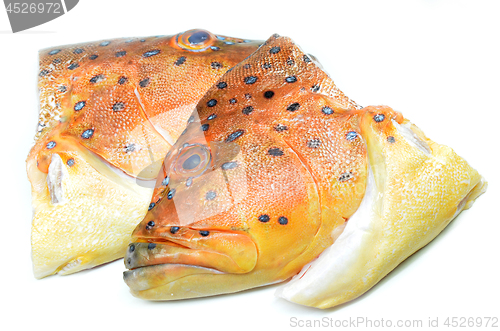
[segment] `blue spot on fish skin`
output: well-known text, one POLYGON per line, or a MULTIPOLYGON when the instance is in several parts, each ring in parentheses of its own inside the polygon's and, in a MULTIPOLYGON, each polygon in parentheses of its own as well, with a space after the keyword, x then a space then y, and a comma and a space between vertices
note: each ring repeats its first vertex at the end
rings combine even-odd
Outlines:
POLYGON ((298 103, 294 103, 290 104, 287 108, 287 110, 293 112, 299 109, 300 108, 300 104, 298 103))
POLYGON ((273 156, 277 157, 276 156, 280 157, 278 156, 283 156, 284 154, 284 152, 279 148, 275 147, 268 149, 268 154, 272 156, 273 156))
POLYGON ((220 36, 216 36, 217 39, 221 40, 225 40, 227 38, 220 36))
POLYGON ((280 52, 281 48, 279 46, 275 46, 271 48, 269 52, 271 54, 278 54, 276 53, 280 52))
POLYGON ((195 45, 206 42, 204 41, 208 39, 209 39, 210 35, 205 31, 202 30, 195 32, 190 36, 188 38, 188 42, 195 45))
POLYGON ((126 55, 126 51, 120 51, 115 53, 115 57, 122 57, 126 55))
POLYGON ((218 62, 212 62, 211 65, 212 69, 219 69, 223 67, 224 66, 220 63, 218 62))
POLYGON ((146 78, 145 78, 139 82, 140 87, 144 88, 144 87, 148 86, 150 82, 150 78, 148 77, 146 78))
POLYGON ((163 187, 164 186, 168 186, 170 180, 168 175, 167 177, 164 178, 162 182, 163 187))
POLYGON ((171 189, 167 195, 167 197, 169 200, 173 199, 173 198, 175 195, 176 190, 174 189, 172 189, 172 191, 171 189))
POLYGON ((238 130, 232 133, 226 138, 225 142, 232 142, 244 134, 244 130, 238 130))
POLYGON ((80 101, 75 104, 74 109, 76 111, 78 111, 84 108, 86 104, 86 101, 80 101))
POLYGON ((143 54, 142 56, 145 58, 146 58, 156 55, 160 53, 160 50, 156 49, 154 50, 148 51, 143 54))
POLYGON ((47 54, 52 55, 54 55, 59 53, 60 52, 62 51, 60 49, 56 49, 51 51, 47 54))
POLYGON ((118 84, 122 85, 126 83, 128 80, 128 78, 124 76, 123 76, 118 80, 118 84))
POLYGON ((322 112, 327 115, 330 115, 334 113, 333 109, 327 106, 325 106, 322 108, 322 112))
POLYGON ((52 149, 56 146, 56 142, 52 141, 49 141, 46 146, 47 149, 52 149))
POLYGON ((216 114, 212 114, 208 116, 207 120, 212 120, 216 118, 218 116, 216 114))
POLYGON ((75 63, 70 64, 67 68, 67 69, 72 70, 73 70, 79 67, 79 64, 75 62, 75 63))
POLYGON ((273 97, 275 93, 272 91, 267 91, 264 93, 264 97, 268 99, 272 98, 273 97))
POLYGON ((183 56, 181 57, 175 61, 174 65, 179 66, 183 64, 186 60, 186 57, 183 56))
POLYGON ((278 221, 280 225, 286 225, 288 223, 288 219, 286 217, 282 216, 280 217, 279 217, 278 221))
POLYGON ((249 77, 245 77, 244 82, 247 84, 253 84, 257 81, 257 77, 253 76, 247 76, 249 77))
POLYGON ((39 76, 41 77, 45 76, 50 73, 50 71, 46 69, 45 69, 41 71, 40 70, 39 76))
POLYGON ((227 83, 225 82, 219 82, 217 85, 217 86, 219 89, 223 89, 227 87, 227 83))
POLYGON ((99 46, 104 46, 102 47, 107 46, 112 42, 108 41, 105 41, 101 43, 100 42, 99 46))
POLYGON ((94 60, 98 58, 98 55, 94 54, 90 56, 89 57, 90 60, 94 60))
POLYGON ((208 101, 207 104, 208 107, 213 107, 217 104, 217 100, 213 99, 212 99, 208 101))
POLYGON ((89 80, 91 82, 89 83, 94 83, 94 84, 102 81, 105 80, 105 76, 104 74, 101 74, 97 75, 93 77, 89 80))
POLYGON ((226 43, 224 44, 230 45, 234 45, 235 43, 231 41, 227 41, 223 43, 226 43))
POLYGON ((156 246, 156 244, 154 243, 149 243, 148 246, 148 250, 151 250, 155 248, 156 246))
POLYGON ((112 110, 116 112, 121 111, 125 109, 125 103, 121 102, 117 102, 112 106, 112 110))
POLYGON ((84 139, 88 139, 92 137, 94 133, 94 130, 92 129, 88 129, 84 131, 81 136, 84 139))
POLYGON ((353 178, 354 178, 354 176, 352 172, 349 172, 345 173, 341 174, 341 175, 338 180, 341 182, 344 182, 349 180, 353 178))
POLYGON ((178 232, 180 228, 177 226, 173 226, 170 228, 170 232, 173 234, 177 233, 178 232))
POLYGON ((380 122, 384 121, 385 117, 385 115, 383 114, 378 114, 373 117, 373 118, 376 122, 380 122))
POLYGON ((297 80, 296 76, 290 76, 285 79, 287 83, 293 83, 297 81, 297 80))
POLYGON ((211 48, 210 46, 211 50, 216 51, 220 50, 220 48, 216 46, 211 46, 211 48))
POLYGON ((244 115, 248 115, 253 112, 254 108, 252 106, 248 106, 244 108, 243 108, 242 112, 244 115))
POLYGON ((217 195, 215 191, 211 190, 212 191, 208 191, 205 196, 206 200, 210 200, 208 201, 215 199, 217 195))
POLYGON ((357 132, 353 131, 351 131, 347 133, 346 138, 347 140, 351 141, 357 138, 358 135, 357 132))
POLYGON ((75 160, 72 158, 67 160, 67 164, 70 168, 71 167, 75 164, 75 160))
POLYGON ((151 202, 148 208, 148 211, 154 208, 156 204, 153 202, 151 202))
POLYGON ((83 49, 79 48, 76 49, 72 52, 75 54, 79 54, 83 53, 83 49))
POLYGON ((261 222, 265 223, 269 221, 270 219, 269 215, 265 214, 263 214, 259 216, 258 219, 261 222))

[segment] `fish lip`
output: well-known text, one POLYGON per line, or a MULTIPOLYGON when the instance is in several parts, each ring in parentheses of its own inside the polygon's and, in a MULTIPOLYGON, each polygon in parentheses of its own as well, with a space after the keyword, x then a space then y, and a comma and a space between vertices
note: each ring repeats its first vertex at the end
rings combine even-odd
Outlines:
POLYGON ((139 267, 133 269, 127 270, 123 272, 123 279, 124 281, 133 293, 137 293, 168 285, 186 277, 204 274, 221 275, 226 274, 225 272, 212 268, 198 266, 185 264, 164 263, 162 264, 158 264, 139 267), (153 283, 150 282, 151 274, 158 273, 158 271, 163 271, 162 276, 164 276, 165 280, 159 279, 152 279, 153 283), (171 274, 175 274, 175 271, 180 271, 181 275, 168 275, 171 274), (195 272, 189 272, 191 271, 197 271, 195 272))
POLYGON ((229 231, 209 230, 205 236, 199 234, 200 230, 187 228, 173 234, 167 233, 160 233, 153 236, 137 236, 127 251, 124 260, 126 268, 130 270, 145 266, 165 264, 177 264, 190 265, 214 269, 226 273, 247 273, 254 269, 258 259, 258 252, 257 245, 247 233, 229 231))

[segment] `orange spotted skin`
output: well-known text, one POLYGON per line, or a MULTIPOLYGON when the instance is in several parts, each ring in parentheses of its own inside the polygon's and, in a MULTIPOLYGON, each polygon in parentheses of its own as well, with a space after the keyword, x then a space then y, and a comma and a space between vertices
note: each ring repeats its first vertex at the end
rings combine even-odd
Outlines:
POLYGON ((134 177, 147 179, 154 178, 165 155, 185 126, 186 121, 196 104, 206 91, 222 74, 248 56, 259 46, 260 42, 215 35, 205 30, 192 30, 172 36, 106 40, 97 42, 50 48, 40 52, 39 88, 41 109, 36 143, 27 159, 36 158, 38 169, 47 174, 52 154, 72 150, 85 154, 91 153, 96 154, 113 166, 134 177))
POLYGON ((135 296, 155 300, 170 300, 232 292, 282 281, 296 274, 333 242, 331 235, 333 229, 345 223, 358 207, 365 190, 367 174, 366 146, 359 131, 360 114, 359 107, 338 90, 330 78, 288 38, 274 35, 254 53, 221 77, 200 101, 185 131, 167 155, 159 175, 149 212, 133 233, 134 240, 125 259, 125 266, 131 270, 124 273, 124 278, 135 296))

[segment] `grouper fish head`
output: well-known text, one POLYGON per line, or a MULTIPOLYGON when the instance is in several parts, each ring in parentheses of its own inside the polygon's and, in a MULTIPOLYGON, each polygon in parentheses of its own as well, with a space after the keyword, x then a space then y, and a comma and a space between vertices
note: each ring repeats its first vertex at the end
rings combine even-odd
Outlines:
POLYGON ((34 211, 32 226, 32 258, 35 277, 40 278, 56 273, 69 274, 123 257, 128 246, 130 234, 138 223, 143 219, 153 190, 154 182, 165 156, 182 131, 193 109, 204 94, 222 74, 252 53, 262 42, 213 34, 205 30, 195 29, 168 36, 111 39, 72 45, 53 47, 40 51, 39 91, 40 101, 39 130, 27 160, 28 176, 32 185, 32 204, 34 211))
POLYGON ((320 69, 313 58, 307 55, 288 38, 274 35, 253 54, 222 76, 200 101, 188 122, 188 126, 166 156, 145 218, 135 229, 124 262, 128 269, 123 278, 135 296, 153 300, 172 300, 233 292, 283 281, 296 274, 334 241, 335 229, 341 229, 360 204, 366 185, 367 161, 366 146, 359 132, 358 106, 339 91, 326 73, 320 69))

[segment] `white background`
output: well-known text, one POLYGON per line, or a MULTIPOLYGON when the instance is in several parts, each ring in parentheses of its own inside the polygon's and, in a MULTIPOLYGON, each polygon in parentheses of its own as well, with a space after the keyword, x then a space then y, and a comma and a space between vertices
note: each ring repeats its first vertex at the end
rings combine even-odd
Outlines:
POLYGON ((5 10, 0 9, 0 139, 1 157, 0 214, 2 237, 0 299, 5 307, 0 310, 0 324, 15 329, 30 327, 34 330, 63 329, 71 330, 132 329, 178 330, 185 329, 283 330, 291 327, 290 318, 307 319, 331 318, 338 320, 361 317, 379 320, 422 319, 426 327, 429 317, 438 318, 441 326, 446 317, 463 317, 500 316, 499 287, 500 218, 498 213, 499 199, 499 162, 500 26, 500 3, 493 1, 273 1, 156 1, 82 0, 73 10, 53 21, 19 34, 11 34, 5 10), (316 56, 344 92, 361 105, 389 105, 417 124, 431 139, 450 146, 486 177, 490 184, 488 192, 479 198, 473 208, 464 212, 433 242, 407 260, 373 289, 355 301, 337 308, 323 311, 291 304, 273 296, 275 286, 212 298, 160 303, 148 302, 132 297, 122 279, 123 263, 119 261, 71 276, 54 276, 36 281, 31 271, 30 240, 31 204, 30 187, 25 170, 25 159, 31 145, 37 121, 36 83, 38 71, 37 51, 41 48, 108 38, 172 34, 194 28, 203 28, 215 33, 244 38, 265 40, 273 33, 290 36, 306 51, 316 56))

